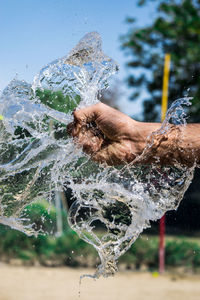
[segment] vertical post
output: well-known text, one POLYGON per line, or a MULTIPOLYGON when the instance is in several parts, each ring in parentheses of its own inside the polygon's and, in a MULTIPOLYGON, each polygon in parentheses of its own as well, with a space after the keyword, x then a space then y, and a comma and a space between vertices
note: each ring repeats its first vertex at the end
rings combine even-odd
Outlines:
POLYGON ((165 57, 164 66, 163 79, 162 96, 161 116, 161 120, 162 122, 164 121, 167 110, 168 102, 168 90, 169 80, 170 62, 170 54, 166 54, 165 57))
POLYGON ((164 216, 160 219, 159 228, 160 226, 159 230, 160 232, 159 249, 159 273, 162 274, 164 273, 165 269, 165 215, 162 215, 164 216))
MULTIPOLYGON (((56 234, 57 236, 61 236, 63 231, 63 224, 62 217, 62 213, 61 202, 62 204, 61 192, 57 191, 55 191, 55 199, 56 215, 56 220, 57 230, 56 234)), ((54 120, 50 120, 49 125, 49 133, 54 135, 55 134, 51 132, 53 131, 54 120)))
POLYGON ((56 212, 57 216, 56 214, 57 231, 56 236, 58 236, 58 237, 62 235, 63 229, 62 215, 61 202, 61 192, 57 191, 55 191, 55 202, 56 212))
MULTIPOLYGON (((170 61, 170 54, 166 54, 165 56, 164 67, 163 81, 162 96, 161 116, 161 120, 162 122, 164 121, 167 110, 168 102, 168 89, 169 81, 170 61)), ((160 219, 159 230, 160 234, 159 247, 159 273, 162 274, 164 273, 165 267, 165 215, 160 219)))

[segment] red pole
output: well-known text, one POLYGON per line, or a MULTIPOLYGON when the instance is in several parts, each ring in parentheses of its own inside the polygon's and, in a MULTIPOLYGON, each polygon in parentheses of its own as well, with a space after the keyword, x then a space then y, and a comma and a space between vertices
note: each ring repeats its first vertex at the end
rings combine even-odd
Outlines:
POLYGON ((162 274, 164 273, 165 265, 165 214, 160 220, 160 233, 159 250, 159 273, 162 274))

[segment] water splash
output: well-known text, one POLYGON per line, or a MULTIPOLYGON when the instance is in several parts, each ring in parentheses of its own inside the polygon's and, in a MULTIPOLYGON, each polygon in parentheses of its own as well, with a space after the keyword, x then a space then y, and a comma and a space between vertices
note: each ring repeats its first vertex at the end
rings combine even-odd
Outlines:
MULTIPOLYGON (((24 208, 33 201, 40 199, 47 199, 50 203, 56 190, 63 191, 67 186, 72 189, 75 200, 69 211, 69 223, 82 239, 93 245, 100 255, 101 263, 93 277, 113 275, 117 269, 116 262, 119 257, 126 252, 142 231, 149 226, 149 221, 159 219, 167 210, 176 209, 191 181, 193 174, 193 168, 177 167, 139 166, 127 165, 120 167, 107 167, 96 164, 79 148, 75 147, 73 141, 66 133, 66 125, 72 121, 71 111, 76 107, 84 107, 98 102, 98 94, 107 87, 109 77, 117 71, 118 65, 101 51, 101 39, 98 33, 94 32, 86 35, 68 55, 49 64, 43 68, 35 78, 32 85, 22 81, 13 80, 3 92, 0 98, 0 115, 4 116, 0 124, 0 148, 1 152, 0 161, 0 222, 30 234, 35 234, 34 228, 24 213, 24 208)), ((175 102, 169 111, 161 129, 153 135, 146 149, 152 147, 152 142, 155 135, 167 132, 170 122, 177 124, 185 124, 184 110, 182 106, 189 105, 189 98, 184 98, 175 102)))

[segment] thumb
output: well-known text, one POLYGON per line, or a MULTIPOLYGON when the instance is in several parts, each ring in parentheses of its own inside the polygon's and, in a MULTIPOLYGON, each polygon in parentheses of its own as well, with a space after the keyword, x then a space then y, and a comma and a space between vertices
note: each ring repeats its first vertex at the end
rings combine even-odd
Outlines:
POLYGON ((78 135, 82 127, 84 127, 91 123, 92 125, 93 123, 92 127, 95 127, 95 121, 97 117, 98 113, 98 104, 96 105, 90 106, 82 109, 76 110, 73 112, 74 120, 72 123, 68 124, 67 128, 67 132, 72 136, 74 137, 78 135))

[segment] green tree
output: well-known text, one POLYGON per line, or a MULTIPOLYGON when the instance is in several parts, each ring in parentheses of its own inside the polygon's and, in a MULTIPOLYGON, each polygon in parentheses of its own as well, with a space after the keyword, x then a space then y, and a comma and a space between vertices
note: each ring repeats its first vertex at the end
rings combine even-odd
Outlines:
POLYGON ((67 95, 65 97, 62 92, 63 91, 58 91, 54 92, 50 90, 37 90, 36 93, 37 97, 38 96, 42 103, 48 106, 53 109, 57 110, 61 112, 68 113, 73 111, 77 106, 80 102, 80 100, 81 100, 79 95, 77 95, 73 98, 67 95))
MULTIPOLYGON (((194 97, 192 106, 189 112, 191 116, 190 120, 196 122, 200 121, 200 24, 200 0, 162 0, 158 1, 157 12, 157 16, 150 26, 146 26, 141 28, 137 28, 136 19, 129 17, 126 22, 130 25, 128 33, 122 37, 122 49, 131 56, 127 66, 133 71, 128 79, 128 83, 133 91, 129 100, 134 100, 141 96, 141 91, 145 89, 148 93, 148 97, 143 98, 144 120, 149 121, 160 120, 160 109, 162 90, 162 82, 164 57, 165 53, 171 53, 171 65, 169 91, 169 105, 173 101, 186 95, 194 97), (190 90, 188 93, 188 87, 190 90)), ((146 1, 141 0, 137 5, 145 5, 146 1)))
MULTIPOLYGON (((175 100, 187 94, 193 98, 192 104, 188 112, 190 116, 189 121, 194 122, 200 122, 200 23, 200 0, 155 0, 157 14, 151 25, 138 28, 135 18, 130 17, 126 20, 129 25, 129 31, 122 38, 122 49, 128 54, 130 58, 127 65, 132 72, 128 79, 128 84, 132 89, 131 100, 133 101, 139 97, 143 99, 143 120, 148 121, 160 121, 160 112, 162 89, 164 56, 167 52, 171 54, 171 66, 169 88, 169 105, 175 100), (146 91, 145 95, 141 92, 146 91), (186 91, 189 87, 190 91, 186 91)), ((199 217, 200 209, 200 189, 199 184, 200 176, 200 172, 197 168, 193 181, 177 211, 167 213, 167 230, 171 233, 182 230, 186 233, 200 229, 199 217)), ((139 0, 138 5, 144 6, 152 0, 139 0)))

